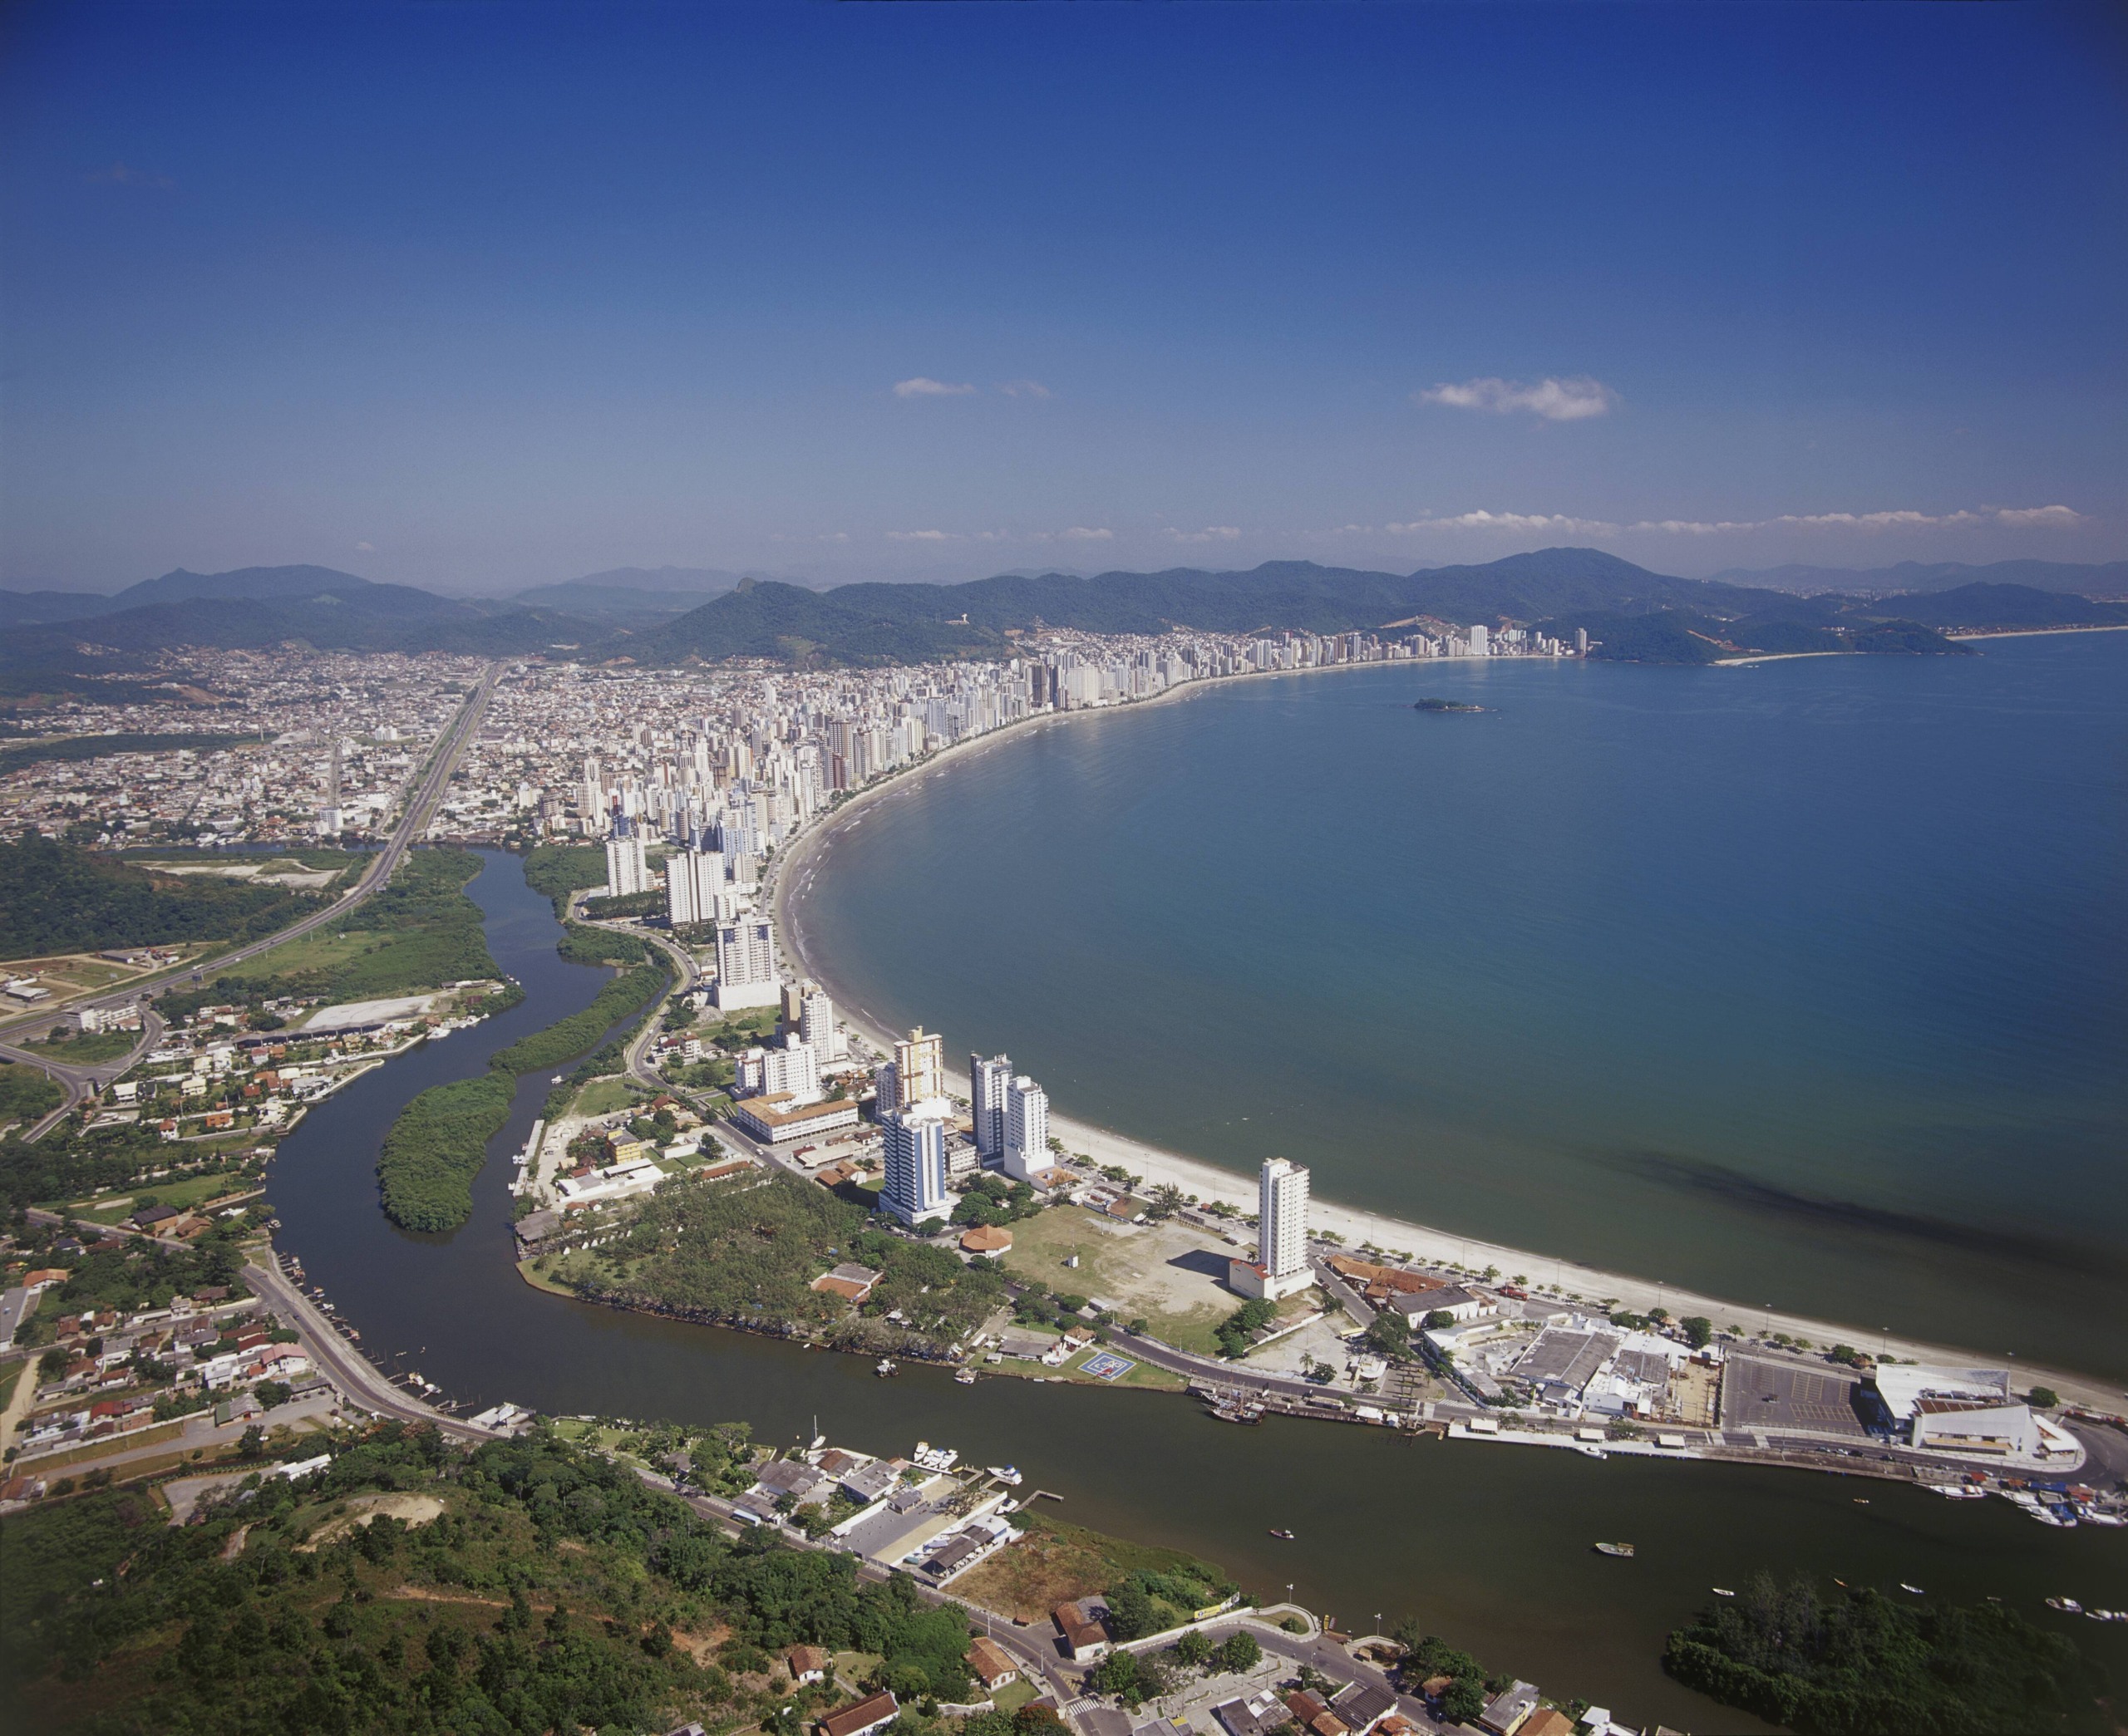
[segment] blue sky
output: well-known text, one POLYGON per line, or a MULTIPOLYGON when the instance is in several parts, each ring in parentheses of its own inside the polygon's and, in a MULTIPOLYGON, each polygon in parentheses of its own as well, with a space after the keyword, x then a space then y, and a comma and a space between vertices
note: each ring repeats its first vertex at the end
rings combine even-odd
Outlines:
POLYGON ((0 29, 0 583, 112 588, 166 569, 309 560, 446 589, 500 590, 623 564, 743 567, 831 579, 1313 559, 1404 569, 1575 542, 1687 574, 1772 563, 2128 556, 2128 31, 2103 12, 2030 7, 16 7, 0 29))

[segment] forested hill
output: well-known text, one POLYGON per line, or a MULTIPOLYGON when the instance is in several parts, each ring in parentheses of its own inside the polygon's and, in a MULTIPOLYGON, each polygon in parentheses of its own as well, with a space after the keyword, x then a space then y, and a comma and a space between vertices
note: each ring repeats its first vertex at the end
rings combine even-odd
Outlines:
POLYGON ((635 639, 629 653, 657 662, 753 656, 801 663, 869 663, 997 654, 1010 647, 1008 631, 1060 627, 1099 633, 1155 633, 1177 628, 1236 633, 1283 629, 1321 632, 1437 628, 1442 624, 1535 624, 1566 637, 1585 627, 1603 657, 1648 661, 1707 661, 1741 653, 1811 651, 1942 653, 1958 649, 1938 629, 2128 621, 2121 607, 2014 585, 1978 584, 1916 598, 1797 597, 1791 592, 1663 576, 1596 549, 1554 548, 1485 563, 1393 573, 1279 561, 1239 573, 1180 568, 1150 573, 1007 575, 957 585, 862 583, 819 593, 784 583, 751 582, 635 639))

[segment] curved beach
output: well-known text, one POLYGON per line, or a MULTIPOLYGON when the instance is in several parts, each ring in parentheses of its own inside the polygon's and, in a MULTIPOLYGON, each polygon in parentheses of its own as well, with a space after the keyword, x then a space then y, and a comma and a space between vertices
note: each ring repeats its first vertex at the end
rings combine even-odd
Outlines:
MULTIPOLYGON (((1643 1311, 1661 1305, 1675 1316, 1704 1315, 1721 1327, 1734 1323, 1758 1332, 1780 1331, 1821 1345, 1844 1341, 1911 1360, 1984 1364, 2001 1359, 1919 1338, 1895 1335, 1805 1313, 1768 1309, 1480 1237, 1462 1236, 1331 1197, 1317 1192, 1312 1222, 1357 1247, 1366 1244, 1431 1264, 1526 1276, 1536 1287, 1643 1311)), ((884 1016, 849 997, 840 986, 834 965, 806 925, 806 907, 815 876, 830 858, 835 837, 879 804, 909 798, 954 764, 1007 746, 1010 738, 1031 730, 1118 717, 1144 706, 1181 699, 1220 683, 1193 683, 1137 705, 1044 716, 954 746, 870 786, 793 840, 772 868, 767 896, 791 969, 824 985, 850 1026, 883 1050, 894 1040, 884 1016)), ((1069 1151, 1254 1213, 1254 1175, 1145 1143, 1121 1131, 1076 1118, 1052 1104, 1052 1131, 1069 1151)), ((2067 1400, 2110 1413, 2120 1409, 2121 1394, 2111 1384, 2069 1370, 2018 1363, 2021 1377, 2052 1387, 2067 1400)), ((965 1095, 968 1081, 957 1072, 948 1074, 953 1090, 965 1095)), ((1233 679, 1273 680, 1277 676, 1254 675, 1233 679)))

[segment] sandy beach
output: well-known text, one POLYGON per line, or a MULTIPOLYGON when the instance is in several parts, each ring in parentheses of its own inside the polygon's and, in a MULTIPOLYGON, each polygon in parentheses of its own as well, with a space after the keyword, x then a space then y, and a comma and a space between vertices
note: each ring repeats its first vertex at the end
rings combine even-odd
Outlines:
MULTIPOLYGON (((2002 1362, 2001 1355, 1884 1334, 1881 1330, 1705 1295, 1662 1282, 1407 1222, 1326 1196, 1318 1189, 1312 1199, 1311 1222, 1315 1230, 1332 1232, 1354 1249, 1370 1247, 1428 1264, 1527 1280, 1533 1289, 1641 1311, 1662 1306, 1673 1316, 1705 1316, 1720 1330, 1733 1325, 1757 1335, 1781 1331, 1822 1347, 1845 1342, 1861 1350, 1923 1362, 1983 1366, 2002 1362)), ((955 761, 992 751, 1027 731, 1118 718, 1147 706, 1184 700, 1224 683, 1203 681, 1131 705, 1033 718, 948 748, 868 788, 800 834, 771 865, 764 891, 788 972, 819 982, 835 1001, 841 1021, 884 1055, 896 1036, 879 1016, 853 1001, 839 987, 832 963, 805 933, 800 893, 809 886, 822 851, 837 831, 855 821, 876 803, 907 798, 955 761)), ((1069 1115, 1052 1103, 1051 1130, 1067 1151, 1209 1201, 1224 1200, 1253 1221, 1255 1211, 1255 1175, 1156 1147, 1069 1115)), ((2076 1372, 2016 1362, 2021 1382, 2050 1387, 2066 1400, 2111 1414, 2124 1410, 2121 1390, 2076 1372)), ((1260 680, 1385 666, 1361 663, 1319 671, 1274 671, 1226 679, 1260 680)), ((964 1099, 971 1089, 966 1075, 948 1065, 948 1089, 964 1099)))

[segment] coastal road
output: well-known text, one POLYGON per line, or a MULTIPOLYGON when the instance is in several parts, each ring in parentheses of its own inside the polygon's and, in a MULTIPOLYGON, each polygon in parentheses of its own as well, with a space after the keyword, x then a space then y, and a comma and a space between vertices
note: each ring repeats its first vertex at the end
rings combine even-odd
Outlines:
MULTIPOLYGON (((491 662, 446 730, 397 826, 352 887, 332 903, 278 932, 210 960, 198 961, 103 995, 68 1003, 66 1008, 17 1024, 6 1035, 20 1038, 45 1035, 85 1007, 114 1011, 132 1007, 150 998, 152 989, 165 988, 188 976, 195 981, 342 919, 385 885, 425 829, 492 696, 502 666, 491 662)), ((65 1101, 29 1130, 28 1138, 40 1138, 77 1105, 128 1070, 159 1040, 165 1025, 152 1012, 144 1011, 142 1038, 126 1055, 91 1066, 71 1067, 0 1040, 0 1058, 38 1067, 67 1094, 65 1101)))
POLYGON ((314 1305, 278 1268, 254 1261, 244 1267, 244 1279, 254 1295, 272 1306, 298 1335, 314 1365, 349 1399, 363 1408, 410 1423, 433 1424, 448 1438, 473 1444, 506 1437, 451 1416, 397 1388, 362 1355, 342 1340, 314 1305))

